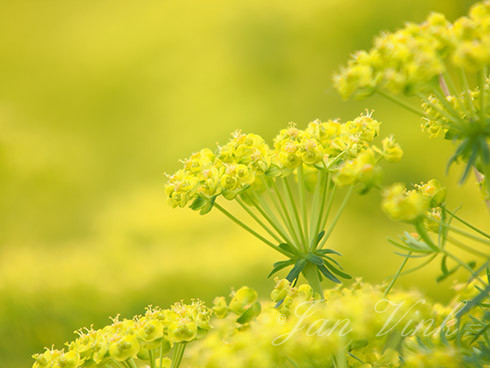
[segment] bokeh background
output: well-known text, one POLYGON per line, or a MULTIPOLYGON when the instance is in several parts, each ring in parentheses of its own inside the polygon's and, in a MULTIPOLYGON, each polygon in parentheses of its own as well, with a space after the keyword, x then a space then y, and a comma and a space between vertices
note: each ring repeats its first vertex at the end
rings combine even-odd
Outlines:
MULTIPOLYGON (((204 146, 215 147, 216 141, 225 142, 236 128, 271 138, 291 120, 302 127, 313 119, 353 118, 366 108, 375 109, 375 117, 383 122, 382 135, 395 134, 405 149, 405 157, 400 164, 386 167, 385 182, 416 182, 435 177, 449 187, 451 206, 463 204, 462 215, 485 228, 486 210, 471 178, 463 187, 455 185, 458 169, 445 176, 444 165, 453 147, 447 141, 431 140, 420 131, 418 117, 378 98, 343 103, 332 88, 331 76, 354 50, 369 47, 374 34, 401 26, 406 21, 422 21, 430 11, 442 11, 451 19, 465 13, 472 2, 460 0, 282 0, 212 1, 184 0, 106 1, 16 0, 0 2, 0 367, 30 367, 30 355, 51 344, 62 345, 78 327, 105 324, 108 316, 140 313, 147 304, 165 306, 181 298, 200 297, 210 302, 214 296, 228 294, 231 287, 254 286, 266 297, 273 283, 264 279, 278 255, 229 222, 218 211, 202 217, 190 211, 169 209, 163 196, 164 172, 174 172, 181 159, 204 146)), ((351 274, 379 283, 395 272, 400 260, 385 239, 399 234, 404 227, 389 221, 379 210, 379 193, 353 199, 329 244, 343 253, 343 264, 351 274)), ((438 265, 400 280, 399 287, 418 288, 435 300, 448 300, 451 282, 435 283, 438 265)))

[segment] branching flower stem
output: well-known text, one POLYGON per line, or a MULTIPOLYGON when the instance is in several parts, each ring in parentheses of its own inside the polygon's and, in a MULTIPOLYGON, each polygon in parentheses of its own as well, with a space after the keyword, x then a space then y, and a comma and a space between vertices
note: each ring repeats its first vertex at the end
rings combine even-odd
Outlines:
POLYGON ((289 244, 294 245, 293 241, 291 239, 287 234, 287 231, 283 227, 280 222, 274 214, 272 210, 264 200, 261 200, 259 196, 254 195, 250 197, 253 204, 266 221, 268 221, 274 229, 278 232, 285 242, 289 244))
POLYGON ((488 239, 490 239, 490 235, 474 226, 452 212, 446 209, 446 212, 450 214, 453 218, 470 228, 476 232, 477 232, 482 235, 488 239))
POLYGON ((278 242, 281 242, 281 240, 265 223, 256 216, 253 212, 240 198, 236 198, 237 202, 262 228, 278 242))
POLYGON ((308 252, 308 247, 306 237, 301 222, 300 217, 297 206, 296 206, 294 197, 290 186, 287 178, 282 178, 282 182, 283 182, 287 192, 288 196, 288 204, 290 209, 291 209, 295 219, 296 230, 299 235, 305 252, 308 252))
POLYGON ((488 70, 486 64, 481 71, 480 74, 480 82, 479 80, 480 86, 480 118, 482 126, 485 124, 486 106, 486 98, 485 83, 488 76, 488 70))
POLYGON ((185 341, 180 343, 176 344, 172 361, 171 368, 179 368, 185 351, 186 345, 185 341))
POLYGON ((306 189, 306 183, 304 177, 303 167, 301 166, 300 166, 297 171, 298 176, 299 194, 299 199, 300 207, 302 211, 304 227, 304 232, 306 237, 307 243, 309 242, 308 225, 309 218, 308 215, 308 209, 306 203, 306 198, 307 194, 306 189))
POLYGON ((282 194, 274 180, 270 180, 271 186, 273 190, 275 195, 279 202, 278 206, 277 202, 271 192, 271 198, 276 206, 277 211, 281 214, 286 226, 289 230, 290 234, 293 238, 294 244, 298 250, 301 248, 300 240, 295 230, 295 226, 293 224, 287 207, 283 198, 282 194))
POLYGON ((471 91, 466 73, 466 71, 462 68, 460 68, 460 70, 461 78, 464 90, 465 97, 470 109, 471 109, 472 115, 474 118, 477 114, 476 109, 474 105, 473 101, 471 97, 471 91))
POLYGON ((354 187, 352 185, 348 190, 348 191, 344 198, 336 215, 325 234, 318 248, 322 249, 331 234, 339 219, 351 195, 353 191, 354 187))
POLYGON ((404 108, 422 117, 426 117, 423 111, 392 94, 388 92, 381 89, 376 89, 376 93, 404 108))
POLYGON ((474 235, 465 231, 452 226, 440 221, 438 221, 439 225, 452 231, 459 234, 471 239, 477 241, 486 245, 490 245, 490 239, 484 239, 480 237, 474 235))
POLYGON ((275 250, 285 255, 287 255, 287 253, 277 246, 252 229, 237 218, 234 216, 220 205, 217 203, 215 203, 215 207, 231 220, 244 229, 275 250))
POLYGON ((412 253, 410 252, 409 252, 400 266, 396 273, 393 277, 384 294, 385 299, 393 287, 395 283, 400 276, 412 253))

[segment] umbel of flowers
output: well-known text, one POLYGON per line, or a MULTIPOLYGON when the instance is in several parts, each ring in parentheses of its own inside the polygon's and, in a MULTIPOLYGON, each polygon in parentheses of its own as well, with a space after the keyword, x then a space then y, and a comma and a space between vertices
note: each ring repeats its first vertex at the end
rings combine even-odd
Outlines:
POLYGON ((32 368, 67 368, 90 367, 121 368, 136 368, 144 361, 146 367, 157 368, 174 368, 178 367, 182 359, 186 345, 191 342, 202 338, 210 328, 209 322, 213 311, 208 308, 200 300, 194 300, 191 304, 177 303, 168 309, 148 307, 144 315, 122 320, 117 317, 113 319, 113 323, 97 330, 90 328, 77 331, 78 339, 66 344, 67 348, 63 350, 48 349, 43 353, 34 355, 35 362, 32 368), (166 356, 172 351, 172 359, 166 356))
MULTIPOLYGON (((401 105, 422 117, 422 130, 427 132, 432 137, 440 137, 457 142, 458 146, 449 164, 459 159, 467 163, 460 180, 464 181, 472 167, 476 168, 479 181, 484 181, 480 174, 490 176, 490 115, 488 67, 490 63, 490 0, 474 4, 467 16, 462 17, 450 23, 443 14, 433 13, 421 24, 408 23, 404 28, 392 33, 383 33, 375 39, 373 48, 368 51, 357 51, 348 62, 334 78, 335 87, 344 98, 354 97, 361 98, 377 93, 401 105), (418 108, 399 96, 410 97, 414 96, 422 100, 422 108, 418 108)), ((490 180, 486 180, 486 189, 482 183, 485 199, 489 199, 490 180)))
POLYGON ((392 281, 390 288, 401 274, 405 275, 418 270, 429 264, 439 257, 441 262, 441 274, 437 280, 441 281, 454 273, 461 268, 470 274, 469 282, 475 282, 480 289, 480 297, 487 300, 490 289, 488 282, 485 278, 485 274, 489 272, 490 256, 488 249, 490 245, 490 235, 484 231, 474 226, 446 207, 446 189, 434 178, 425 183, 415 184, 413 189, 407 189, 402 183, 397 183, 385 189, 383 193, 382 209, 391 219, 412 225, 415 232, 406 232, 396 240, 389 241, 403 253, 397 253, 405 258, 396 276, 392 281), (403 271, 408 261, 417 259, 418 265, 408 270, 403 271), (465 261, 460 258, 462 253, 473 258, 471 261, 465 261))
POLYGON ((332 257, 338 252, 324 247, 355 187, 363 193, 379 185, 381 170, 378 164, 381 159, 396 163, 402 156, 402 150, 392 137, 386 137, 378 148, 373 142, 379 133, 380 123, 369 114, 365 114, 344 123, 332 120, 322 122, 317 120, 310 123, 303 131, 292 124, 276 136, 271 147, 258 135, 235 132, 230 141, 216 150, 203 149, 184 161, 181 169, 169 177, 165 188, 169 204, 174 207, 189 207, 205 215, 214 207, 269 246, 289 259, 275 263, 271 274, 292 265, 287 279, 294 283, 302 273, 317 292, 321 292, 320 284, 322 276, 338 284, 338 277, 350 278, 332 257), (242 213, 256 223, 252 228, 228 210, 223 202, 234 200, 241 207, 242 213), (340 192, 343 198, 337 212, 330 218, 335 197, 340 192))
POLYGON ((373 286, 358 280, 348 288, 338 287, 327 290, 323 296, 314 292, 310 285, 304 284, 294 287, 286 279, 277 279, 271 294, 272 301, 259 301, 255 290, 245 286, 232 293, 230 298, 216 297, 211 310, 197 300, 188 305, 179 302, 167 310, 148 307, 145 315, 123 320, 116 318, 108 325, 98 330, 92 328, 78 331, 79 336, 62 350, 48 349, 43 353, 34 355, 34 368, 177 368, 181 367, 212 368, 256 368, 289 367, 322 368, 355 367, 459 368, 464 366, 483 367, 490 362, 484 343, 486 336, 477 332, 483 327, 475 325, 475 320, 484 321, 483 303, 477 303, 471 314, 464 312, 461 302, 472 300, 480 291, 475 283, 459 285, 456 297, 449 305, 432 304, 416 292, 404 292, 395 290, 385 299, 385 285, 373 286), (459 330, 454 323, 459 317, 459 330))

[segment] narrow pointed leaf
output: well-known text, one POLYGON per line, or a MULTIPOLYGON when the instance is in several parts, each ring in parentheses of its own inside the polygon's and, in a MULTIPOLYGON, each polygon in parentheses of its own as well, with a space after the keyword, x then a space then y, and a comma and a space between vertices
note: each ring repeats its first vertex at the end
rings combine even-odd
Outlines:
POLYGON ((285 243, 282 243, 277 246, 292 255, 296 254, 295 253, 293 248, 289 244, 285 243))
POLYGON ((328 279, 336 283, 341 283, 339 279, 332 274, 325 266, 326 265, 321 265, 323 266, 319 266, 318 268, 323 275, 328 279))
POLYGON ((316 265, 322 265, 323 263, 323 259, 320 257, 311 253, 307 255, 306 258, 308 261, 316 265))
POLYGON ((281 261, 274 263, 273 268, 273 269, 267 277, 268 278, 279 271, 293 264, 295 262, 292 260, 288 260, 286 261, 281 261))
POLYGON ((289 282, 293 282, 294 280, 298 278, 303 269, 306 264, 306 260, 304 259, 299 259, 286 277, 286 278, 289 282))
POLYGON ((337 275, 345 279, 352 279, 352 276, 337 269, 331 264, 327 261, 325 259, 325 266, 331 271, 337 275))
POLYGON ((321 255, 328 254, 335 254, 340 256, 342 255, 338 252, 334 250, 330 249, 320 249, 314 252, 317 254, 323 254, 321 255))

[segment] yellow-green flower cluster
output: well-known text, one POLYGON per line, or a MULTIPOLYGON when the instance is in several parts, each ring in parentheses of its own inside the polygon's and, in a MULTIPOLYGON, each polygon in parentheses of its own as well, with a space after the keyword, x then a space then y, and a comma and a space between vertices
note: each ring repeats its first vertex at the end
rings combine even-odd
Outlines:
POLYGON ((404 184, 397 183, 385 189, 383 194, 382 209, 392 220, 407 222, 415 222, 425 217, 426 215, 433 216, 437 213, 432 210, 444 203, 446 196, 446 188, 442 187, 436 179, 431 179, 426 183, 416 184, 412 190, 407 190, 404 184))
POLYGON ((34 355, 35 362, 32 368, 66 368, 89 367, 120 367, 120 363, 134 365, 136 361, 149 362, 153 367, 156 361, 161 358, 162 367, 170 367, 170 359, 164 356, 177 344, 190 342, 202 338, 210 328, 209 324, 212 313, 200 300, 193 300, 191 304, 177 303, 168 309, 148 307, 145 314, 134 318, 121 320, 117 317, 113 319, 113 323, 97 330, 92 328, 77 331, 78 338, 67 344, 67 348, 63 350, 48 349, 43 353, 34 355))
POLYGON ((458 67, 471 73, 481 70, 490 63, 490 1, 485 1, 472 6, 468 17, 461 17, 453 23, 449 22, 443 14, 434 13, 429 16, 426 21, 420 24, 409 23, 403 28, 395 32, 382 34, 376 38, 372 50, 356 52, 346 66, 334 78, 334 82, 337 89, 344 98, 354 97, 363 97, 372 93, 377 89, 383 89, 395 94, 406 94, 410 95, 424 90, 428 85, 437 81, 437 76, 447 71, 448 66, 458 67))
POLYGON ((267 177, 271 178, 292 175, 299 166, 327 170, 334 174, 335 183, 340 186, 350 185, 361 182, 367 185, 372 183, 376 177, 375 166, 380 157, 392 162, 398 161, 402 155, 401 147, 391 137, 383 140, 381 150, 372 145, 373 140, 379 133, 380 122, 372 118, 370 114, 363 114, 353 120, 342 123, 330 120, 324 123, 318 120, 309 123, 306 129, 301 130, 292 125, 280 131, 274 140, 272 150, 259 135, 236 132, 228 143, 214 152, 209 149, 203 149, 184 161, 183 168, 170 176, 165 188, 171 207, 183 207, 190 203, 192 209, 210 209, 215 198, 220 195, 230 200, 243 193, 251 187, 259 191, 267 177))
POLYGON ((36 368, 62 368, 93 367, 118 368, 153 367, 164 368, 184 366, 191 368, 265 368, 295 366, 314 368, 355 367, 359 368, 432 367, 461 367, 465 359, 476 359, 472 354, 485 354, 479 344, 485 341, 484 333, 475 338, 474 324, 477 318, 484 320, 484 309, 472 308, 471 316, 463 315, 459 322, 463 327, 461 341, 455 341, 456 315, 461 309, 461 302, 471 300, 481 292, 476 281, 458 286, 456 298, 448 305, 432 304, 416 292, 393 291, 386 297, 383 291, 386 285, 374 286, 358 281, 349 287, 339 287, 329 290, 322 296, 315 294, 309 285, 292 286, 286 279, 276 279, 276 284, 271 294, 272 302, 258 302, 257 291, 245 286, 232 293, 230 299, 222 297, 216 298, 212 311, 197 300, 188 305, 179 302, 166 310, 149 307, 145 315, 123 320, 115 318, 111 324, 99 330, 89 329, 78 332, 80 336, 63 350, 50 349, 34 356, 36 368), (195 339, 177 365, 165 356, 169 351, 183 345, 195 339), (213 311, 217 318, 212 318, 213 311))
MULTIPOLYGON (((463 137, 466 133, 465 128, 454 124, 454 116, 458 117, 463 121, 469 122, 478 120, 481 115, 481 95, 480 88, 477 87, 473 90, 466 90, 461 92, 459 96, 449 95, 444 96, 446 101, 442 101, 436 95, 432 94, 427 97, 427 100, 422 103, 422 109, 425 115, 424 120, 421 125, 422 130, 430 135, 431 138, 447 138, 463 137), (453 112, 452 116, 444 112, 447 108, 444 103, 448 104, 453 112)), ((490 116, 490 80, 487 78, 484 85, 486 111, 482 112, 484 116, 490 116)), ((487 139, 487 146, 490 133, 486 131, 487 139)), ((482 127, 484 135, 486 128, 482 127)))
POLYGON ((237 322, 241 324, 249 323, 249 322, 261 313, 261 304, 257 301, 258 295, 256 291, 246 286, 244 286, 237 291, 231 293, 231 300, 228 304, 225 297, 219 297, 215 298, 214 303, 213 310, 216 316, 221 319, 225 318, 231 314, 235 316, 237 322))
POLYGON ((387 335, 393 336, 393 331, 400 333, 407 324, 411 330, 422 320, 434 317, 432 306, 416 293, 394 292, 388 299, 384 299, 381 287, 368 285, 358 281, 350 288, 338 288, 326 291, 324 301, 307 285, 292 287, 288 281, 277 279, 275 287, 271 295, 273 302, 264 302, 262 312, 246 326, 239 325, 234 322, 235 316, 229 316, 216 322, 213 329, 205 338, 191 348, 187 364, 191 367, 215 368, 224 366, 236 368, 297 366, 304 367, 336 367, 334 361, 341 362, 350 367, 401 367, 402 363, 394 346, 386 348, 387 335))

